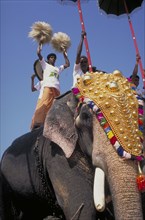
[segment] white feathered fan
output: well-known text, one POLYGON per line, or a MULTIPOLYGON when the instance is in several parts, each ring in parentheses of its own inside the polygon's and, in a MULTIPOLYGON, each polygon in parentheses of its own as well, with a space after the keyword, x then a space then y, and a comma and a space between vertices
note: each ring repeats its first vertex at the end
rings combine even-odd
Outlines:
POLYGON ((68 49, 71 45, 71 41, 70 37, 66 34, 61 32, 57 32, 59 33, 54 33, 53 38, 52 36, 51 42, 50 42, 53 48, 58 52, 62 53, 64 51, 63 48, 67 51, 68 49))
POLYGON ((42 45, 50 42, 53 34, 52 29, 52 27, 50 26, 51 25, 45 22, 41 22, 39 21, 37 22, 36 22, 32 25, 31 30, 28 35, 30 38, 34 38, 32 39, 36 41, 42 46, 42 45))

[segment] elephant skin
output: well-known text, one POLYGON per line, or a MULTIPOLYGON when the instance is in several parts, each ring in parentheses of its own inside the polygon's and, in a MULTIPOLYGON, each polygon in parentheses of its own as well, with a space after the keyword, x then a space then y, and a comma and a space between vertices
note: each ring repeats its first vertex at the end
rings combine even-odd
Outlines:
POLYGON ((109 184, 111 192, 111 194, 114 206, 115 217, 117 220, 126 219, 139 219, 143 219, 143 212, 141 202, 141 195, 138 190, 136 182, 137 170, 137 163, 134 161, 121 159, 114 150, 103 130, 100 126, 99 122, 98 121, 94 119, 94 132, 93 151, 92 156, 93 154, 93 164, 97 167, 102 167, 102 161, 105 161, 104 165, 105 167, 105 171, 109 184), (97 138, 99 134, 100 138, 97 138), (100 146, 102 147, 97 147, 100 146))
POLYGON ((62 150, 59 146, 42 135, 43 128, 40 128, 24 135, 16 139, 12 144, 5 152, 1 160, 1 172, 2 194, 0 203, 2 208, 1 213, 1 220, 17 220, 15 219, 27 220, 31 219, 40 220, 46 218, 50 219, 83 220, 94 220, 98 219, 95 207, 93 201, 93 186, 94 168, 90 162, 81 151, 77 142, 73 152, 69 159, 66 158, 62 150), (46 217, 51 216, 53 217, 46 217))
POLYGON ((76 141, 72 142, 70 138, 74 137, 74 140, 77 140, 76 131, 72 134, 72 129, 70 124, 71 116, 74 117, 77 131, 79 144, 83 152, 90 157, 94 166, 101 168, 105 172, 107 181, 109 184, 109 186, 113 203, 115 215, 115 220, 143 220, 143 215, 145 211, 141 201, 141 194, 137 188, 136 180, 137 172, 137 162, 130 160, 123 160, 117 153, 107 138, 107 137, 93 113, 91 109, 85 104, 83 104, 77 107, 77 112, 75 112, 76 106, 76 100, 73 94, 68 94, 55 102, 48 115, 47 114, 46 122, 44 128, 44 136, 49 138, 60 146, 63 150, 68 159, 75 148, 76 141), (64 145, 65 140, 64 139, 66 132, 66 145, 64 145), (58 116, 57 111, 61 111, 58 116), (67 148, 71 148, 71 153, 67 148), (63 139, 62 145, 60 139, 63 139), (69 113, 69 121, 68 119, 68 111, 69 113), (66 126, 64 128, 63 122, 66 126), (72 147, 73 142, 74 146, 72 147))
MULTIPOLYGON (((2 201, 0 201, 2 209, 2 220, 11 220, 16 219, 27 220, 31 219, 40 220, 46 218, 54 213, 57 218, 68 220, 80 220, 115 219, 112 215, 108 215, 107 208, 104 213, 99 214, 95 209, 93 198, 93 184, 95 167, 101 168, 106 173, 106 182, 109 182, 114 208, 116 220, 143 219, 142 214, 141 197, 135 184, 136 170, 136 164, 132 161, 125 161, 125 163, 118 157, 116 152, 110 146, 109 152, 113 153, 113 157, 109 154, 107 159, 107 152, 104 153, 105 146, 109 144, 104 138, 99 124, 94 123, 94 117, 92 112, 87 105, 78 105, 78 101, 70 91, 62 96, 55 100, 46 118, 43 132, 43 128, 30 132, 16 139, 12 144, 5 152, 1 161, 1 165, 2 201), (114 162, 115 166, 123 164, 123 167, 119 166, 118 170, 113 172, 114 167, 109 163, 114 162), (94 135, 94 129, 96 125, 97 135, 94 135), (99 143, 93 140, 98 136, 99 143), (118 211, 120 206, 123 210, 118 211), (130 202, 125 203, 125 199, 130 202), (129 203, 130 207, 125 205, 129 203), (119 172, 117 176, 116 172, 119 172)), ((105 192, 109 189, 106 187, 105 192)))
MULTIPOLYGON (((46 172, 44 172, 44 177, 38 172, 42 167, 37 168, 39 161, 37 163, 37 155, 40 159, 40 163, 42 163, 41 158, 46 152, 46 148, 43 146, 49 146, 51 149, 51 143, 42 136, 43 129, 41 127, 40 129, 26 134, 16 139, 9 148, 5 151, 1 160, 1 172, 2 194, 0 203, 2 208, 1 215, 1 220, 29 219, 43 219, 43 217, 53 214, 55 208, 55 204, 56 200, 54 191, 50 181, 46 172), (40 145, 40 149, 39 153, 35 154, 35 143, 37 143, 37 137, 40 136, 40 140, 44 144, 40 145), (49 189, 46 194, 46 188, 49 184, 49 189), (45 184, 41 182, 44 182, 44 178, 47 180, 45 184), (46 186, 43 185, 47 184, 46 186)), ((45 164, 45 160, 42 162, 45 164)), ((45 166, 43 169, 46 170, 45 166)))

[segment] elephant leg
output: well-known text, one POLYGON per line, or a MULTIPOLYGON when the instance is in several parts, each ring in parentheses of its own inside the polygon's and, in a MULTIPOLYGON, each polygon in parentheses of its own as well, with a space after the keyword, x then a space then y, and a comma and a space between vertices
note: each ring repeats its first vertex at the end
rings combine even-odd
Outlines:
POLYGON ((20 210, 16 209, 16 208, 13 201, 10 188, 9 187, 4 178, 3 179, 1 175, 0 184, 0 219, 5 220, 11 220, 22 219, 20 218, 19 218, 21 213, 20 210))

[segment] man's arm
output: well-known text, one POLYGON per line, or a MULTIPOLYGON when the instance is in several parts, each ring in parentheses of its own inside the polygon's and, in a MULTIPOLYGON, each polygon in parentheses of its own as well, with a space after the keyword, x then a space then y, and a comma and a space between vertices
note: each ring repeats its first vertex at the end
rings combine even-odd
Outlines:
POLYGON ((34 85, 34 78, 37 76, 34 74, 32 74, 31 79, 31 91, 33 92, 37 90, 34 85))
POLYGON ((132 74, 132 80, 133 82, 136 77, 138 72, 138 65, 140 57, 137 53, 136 57, 136 61, 132 74))
POLYGON ((63 65, 64 67, 64 69, 70 66, 70 62, 68 58, 67 53, 64 47, 62 45, 63 55, 65 60, 65 64, 63 65))
POLYGON ((39 44, 37 50, 37 54, 40 61, 41 59, 42 61, 43 57, 41 54, 42 47, 41 44, 39 44))
POLYGON ((79 64, 80 63, 80 59, 82 51, 83 43, 85 35, 86 37, 86 32, 82 31, 81 35, 81 39, 77 49, 76 62, 74 63, 79 64))

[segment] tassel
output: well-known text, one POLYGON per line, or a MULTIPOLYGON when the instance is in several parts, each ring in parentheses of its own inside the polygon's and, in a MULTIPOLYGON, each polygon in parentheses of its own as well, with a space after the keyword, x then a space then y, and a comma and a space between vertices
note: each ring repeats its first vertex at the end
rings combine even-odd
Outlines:
POLYGON ((143 193, 144 191, 145 193, 145 176, 142 172, 140 165, 140 163, 138 160, 138 169, 139 173, 136 179, 137 184, 139 191, 143 193))

